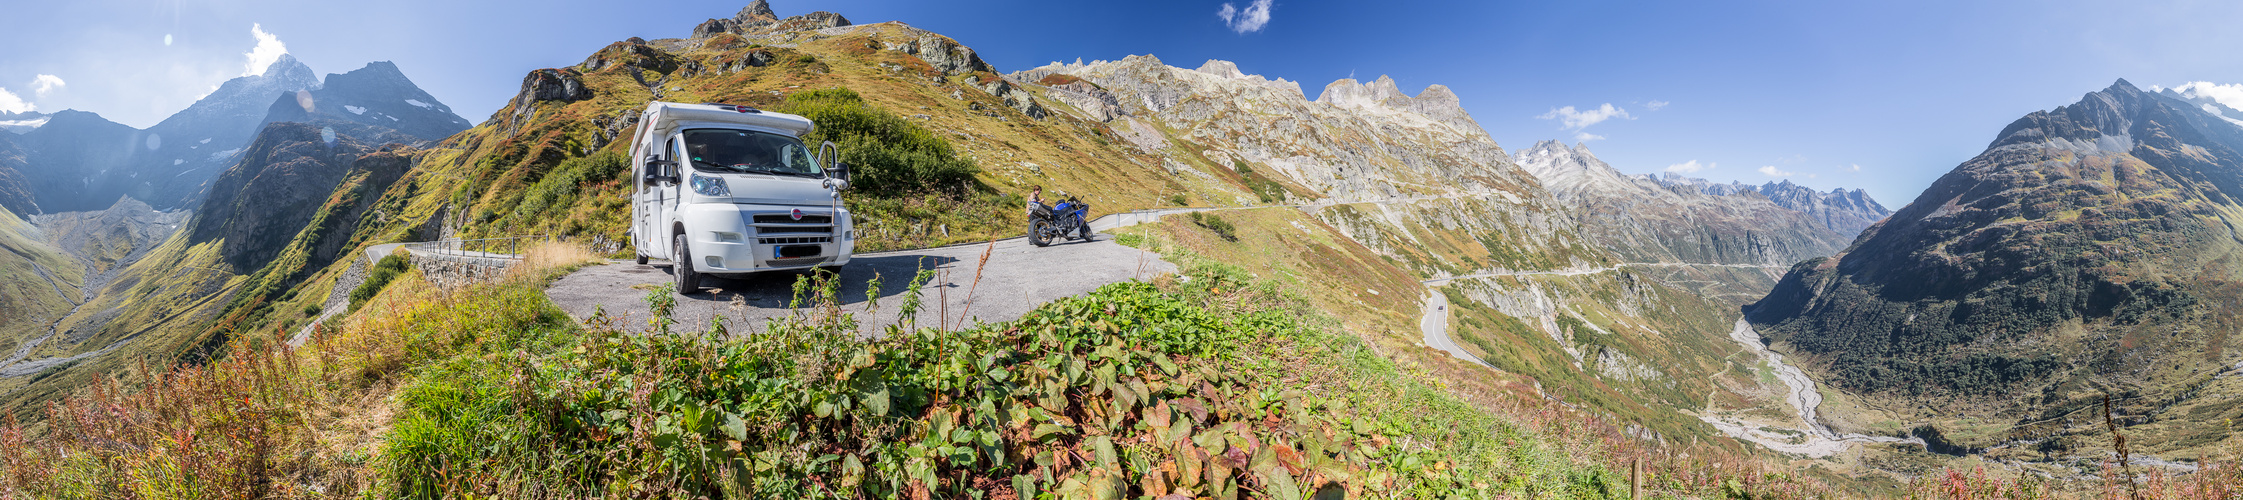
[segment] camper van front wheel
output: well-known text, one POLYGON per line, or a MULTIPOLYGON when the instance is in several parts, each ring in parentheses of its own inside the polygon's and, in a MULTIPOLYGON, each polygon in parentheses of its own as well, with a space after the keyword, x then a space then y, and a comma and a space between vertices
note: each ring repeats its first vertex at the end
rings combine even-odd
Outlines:
POLYGON ((699 273, 692 269, 690 250, 687 244, 687 238, 685 234, 679 234, 674 237, 673 246, 676 250, 676 257, 673 261, 672 271, 676 279, 676 293, 683 295, 698 294, 701 290, 699 273))

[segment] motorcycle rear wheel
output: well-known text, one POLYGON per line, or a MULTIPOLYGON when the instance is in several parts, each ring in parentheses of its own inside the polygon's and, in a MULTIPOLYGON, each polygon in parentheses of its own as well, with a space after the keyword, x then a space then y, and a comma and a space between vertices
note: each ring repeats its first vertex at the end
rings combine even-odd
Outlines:
POLYGON ((1039 220, 1031 220, 1030 227, 1027 235, 1030 243, 1037 247, 1046 247, 1052 242, 1048 231, 1049 225, 1049 221, 1039 220))

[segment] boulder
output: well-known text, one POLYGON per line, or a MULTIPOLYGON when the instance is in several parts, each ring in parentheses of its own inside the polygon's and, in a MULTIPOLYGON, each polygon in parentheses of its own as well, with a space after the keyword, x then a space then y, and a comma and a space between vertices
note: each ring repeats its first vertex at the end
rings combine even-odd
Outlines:
POLYGON ((548 101, 577 101, 593 97, 593 91, 585 86, 580 79, 581 74, 572 69, 553 69, 549 68, 532 71, 524 79, 516 102, 529 103, 548 101))
POLYGON ((732 32, 736 24, 733 20, 727 19, 709 19, 694 28, 691 37, 697 39, 724 33, 732 32))
POLYGON ((993 71, 973 50, 945 37, 931 33, 924 33, 918 39, 907 42, 889 44, 886 48, 912 54, 944 74, 952 76, 987 70, 993 71))

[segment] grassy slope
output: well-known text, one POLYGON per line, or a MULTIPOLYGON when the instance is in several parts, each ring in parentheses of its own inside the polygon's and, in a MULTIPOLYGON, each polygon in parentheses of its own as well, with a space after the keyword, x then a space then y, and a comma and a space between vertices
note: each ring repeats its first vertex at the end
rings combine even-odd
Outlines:
MULTIPOLYGON (((1031 184, 1044 185, 1051 194, 1076 193, 1104 212, 1168 205, 1170 196, 1183 193, 1188 200, 1229 200, 1246 191, 1243 182, 1217 185, 1182 184, 1161 169, 1162 159, 1128 146, 1105 125, 1058 112, 1043 120, 1027 118, 969 83, 974 78, 997 78, 987 72, 947 76, 914 56, 895 51, 866 49, 891 37, 914 36, 914 30, 896 25, 875 25, 859 33, 780 47, 760 46, 730 35, 695 41, 664 40, 641 46, 618 41, 575 68, 595 96, 582 101, 549 101, 514 105, 535 110, 534 117, 516 124, 504 109, 487 122, 447 141, 444 147, 461 153, 420 167, 460 180, 447 188, 465 221, 463 235, 568 234, 598 235, 615 242, 624 240, 627 180, 590 183, 558 213, 519 213, 533 187, 567 158, 590 155, 593 148, 626 153, 628 141, 607 138, 608 125, 634 115, 650 100, 736 103, 768 108, 783 106, 782 94, 842 86, 858 93, 873 107, 906 117, 944 138, 983 169, 978 180, 992 190, 963 199, 936 197, 877 200, 855 195, 847 199, 860 218, 861 250, 934 246, 1013 234, 1022 222, 1004 195, 1018 195, 1031 184), (771 55, 772 64, 727 73, 716 69, 754 52, 771 55)), ((616 137, 628 137, 636 128, 618 127, 616 137)))
POLYGON ((0 286, 0 309, 8 313, 0 319, 0 356, 10 356, 23 343, 44 335, 51 321, 69 312, 82 295, 80 291, 85 272, 79 263, 48 244, 32 225, 9 211, 0 208, 0 251, 0 286))

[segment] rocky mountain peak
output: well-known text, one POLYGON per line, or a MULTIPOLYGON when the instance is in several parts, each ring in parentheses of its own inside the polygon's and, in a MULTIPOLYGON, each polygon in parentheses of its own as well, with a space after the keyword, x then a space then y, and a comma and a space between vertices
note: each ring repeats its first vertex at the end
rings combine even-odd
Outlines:
POLYGON ((1989 149, 2021 144, 2038 144, 2059 141, 2064 148, 2087 151, 2097 150, 2114 153, 2130 150, 2134 145, 2130 130, 2134 125, 2136 116, 2152 105, 2152 95, 2142 91, 2121 78, 2108 88, 2084 95, 2079 102, 2046 111, 2036 111, 2015 121, 1999 133, 1989 149))
POLYGON ((1634 185, 1626 176, 1594 156, 1584 144, 1569 147, 1557 140, 1542 140, 1530 147, 1517 152, 1513 157, 1519 166, 1541 181, 1544 185, 1562 198, 1588 191, 1620 192, 1633 190, 1634 185))
POLYGON ((1386 102, 1393 99, 1403 98, 1407 95, 1402 93, 1393 79, 1386 75, 1381 75, 1379 78, 1366 86, 1375 100, 1382 102, 1386 102))
POLYGON ((377 86, 389 87, 404 86, 412 86, 411 82, 395 64, 389 61, 374 61, 359 69, 344 73, 327 75, 323 80, 322 88, 332 88, 339 85, 372 87, 377 86))
POLYGON ((1361 83, 1353 79, 1340 79, 1328 85, 1315 101, 1329 105, 1367 110, 1390 110, 1418 114, 1432 121, 1449 125, 1466 134, 1485 135, 1485 131, 1462 109, 1460 99, 1447 87, 1440 85, 1430 85, 1415 98, 1403 93, 1391 77, 1383 75, 1370 83, 1361 83))
POLYGON ((1246 75, 1233 62, 1211 59, 1200 67, 1195 71, 1226 78, 1245 78, 1246 75))
POLYGON ((738 23, 768 22, 774 22, 780 19, 770 7, 766 0, 756 0, 741 10, 733 19, 738 23))
POLYGON ((312 71, 311 65, 303 65, 303 61, 296 61, 296 57, 288 54, 280 54, 280 58, 271 65, 265 66, 265 73, 257 76, 242 76, 226 83, 235 83, 243 78, 262 78, 262 82, 273 87, 287 87, 287 90, 303 90, 303 87, 319 87, 319 75, 312 71))

